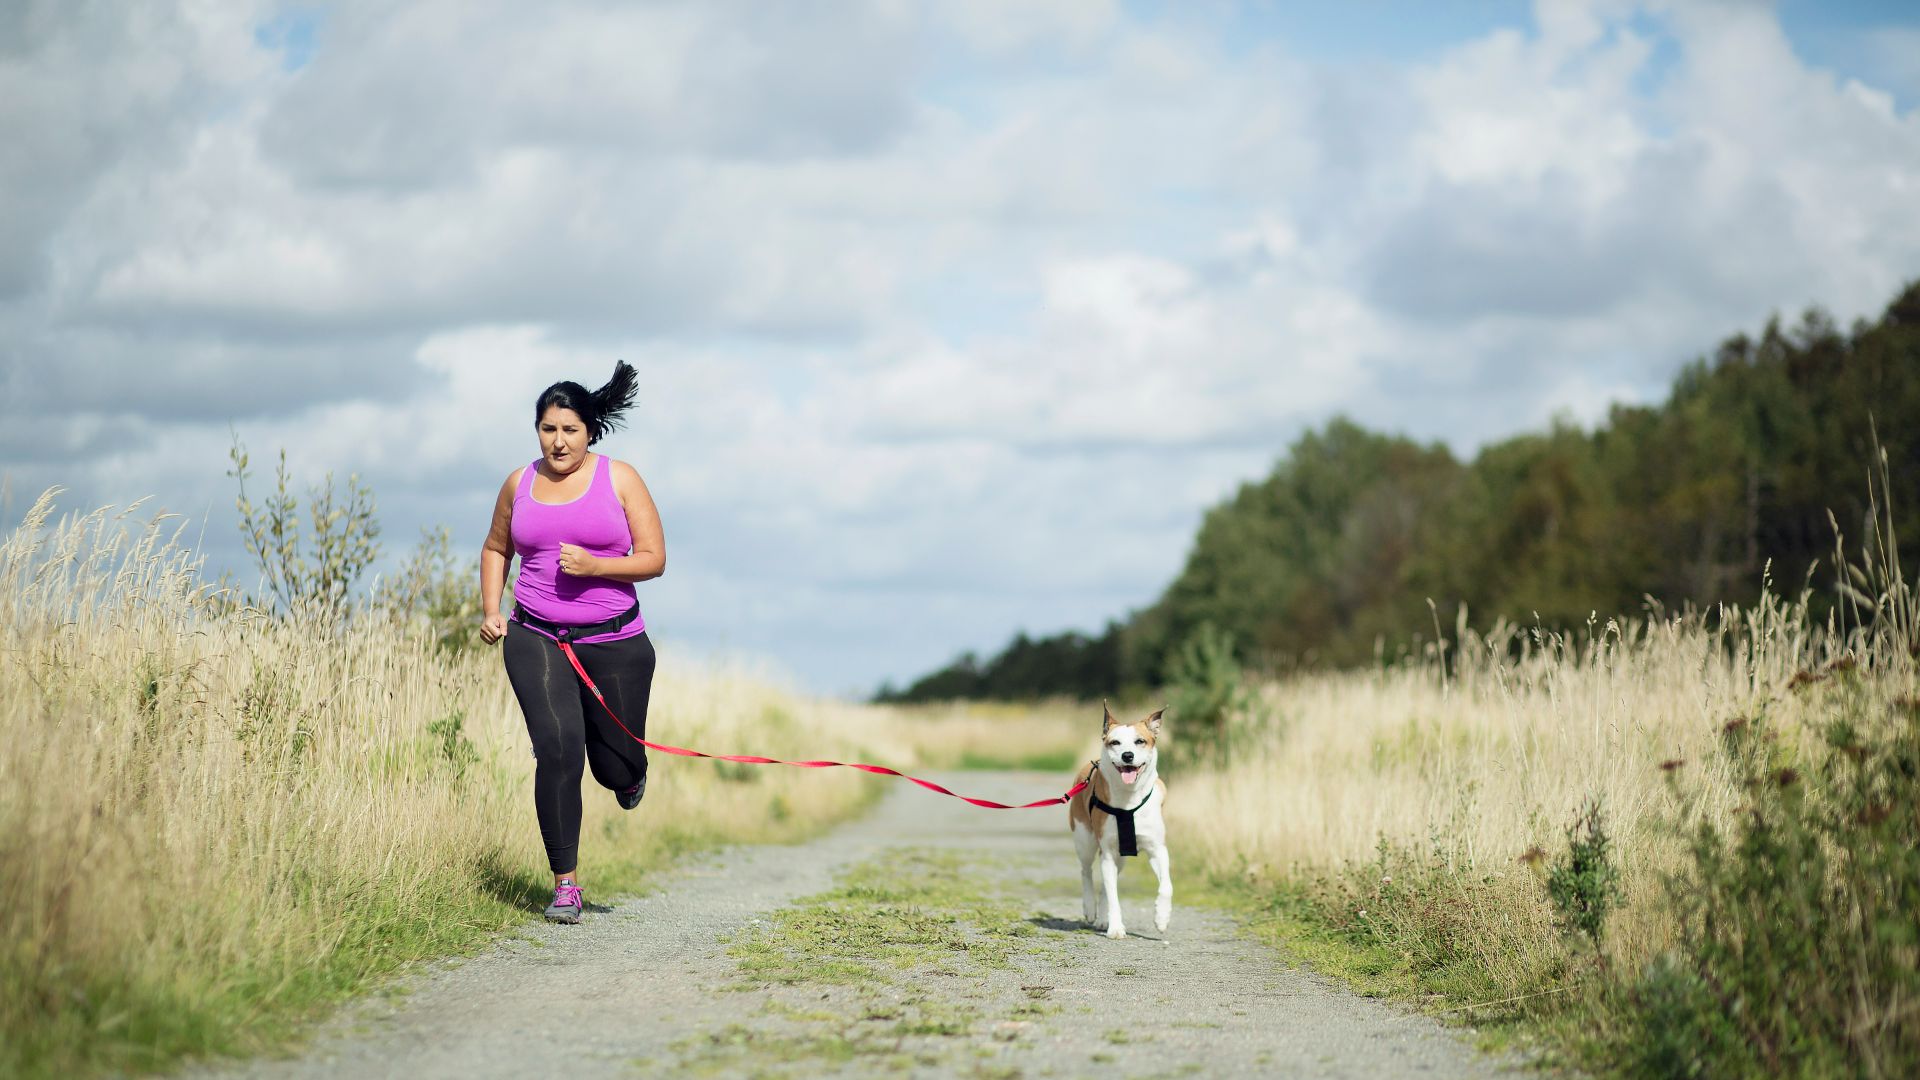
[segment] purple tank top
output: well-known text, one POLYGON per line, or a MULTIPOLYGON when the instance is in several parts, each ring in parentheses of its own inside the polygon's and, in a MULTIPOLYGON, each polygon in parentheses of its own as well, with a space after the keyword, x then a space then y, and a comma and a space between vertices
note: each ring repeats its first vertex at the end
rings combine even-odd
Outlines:
MULTIPOLYGON (((635 585, 600 577, 574 577, 561 572, 558 549, 563 542, 578 545, 595 557, 621 557, 632 553, 632 535, 627 517, 613 486, 604 455, 596 455, 587 492, 564 504, 546 504, 532 498, 532 485, 540 464, 537 459, 524 470, 514 498, 511 520, 511 538, 522 565, 514 587, 514 600, 538 619, 563 625, 590 625, 621 615, 635 605, 635 585)), ((614 633, 579 639, 584 642, 607 642, 634 636, 645 631, 644 619, 638 617, 614 633)))

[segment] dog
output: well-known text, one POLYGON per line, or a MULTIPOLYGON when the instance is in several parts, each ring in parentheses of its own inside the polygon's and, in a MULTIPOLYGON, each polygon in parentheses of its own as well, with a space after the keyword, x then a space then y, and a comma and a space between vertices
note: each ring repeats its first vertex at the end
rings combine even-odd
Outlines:
POLYGON ((1121 725, 1103 702, 1102 751, 1081 777, 1088 785, 1069 802, 1069 824, 1082 869, 1084 922, 1115 940, 1127 936, 1118 898, 1118 876, 1123 856, 1144 854, 1159 884, 1154 913, 1155 930, 1164 933, 1171 919, 1172 887, 1164 817, 1166 786, 1157 776, 1157 746, 1164 709, 1155 711, 1141 721, 1121 725), (1101 878, 1101 889, 1096 892, 1093 874, 1097 862, 1101 878))

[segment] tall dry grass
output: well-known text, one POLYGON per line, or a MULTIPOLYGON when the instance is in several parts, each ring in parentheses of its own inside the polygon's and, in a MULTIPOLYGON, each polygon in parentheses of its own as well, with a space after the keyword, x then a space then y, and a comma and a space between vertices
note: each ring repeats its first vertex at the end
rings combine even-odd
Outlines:
POLYGON ((1808 758, 1836 714, 1834 701, 1817 689, 1841 668, 1863 696, 1848 707, 1865 716, 1903 717, 1920 685, 1914 658, 1920 607, 1902 576, 1889 521, 1876 516, 1870 535, 1836 586, 1840 604, 1817 616, 1807 593, 1791 602, 1768 596, 1755 607, 1591 622, 1583 632, 1563 634, 1507 625, 1474 634, 1462 614, 1450 636, 1420 659, 1375 670, 1304 675, 1264 686, 1236 733, 1232 764, 1182 779, 1170 806, 1183 842, 1207 870, 1273 895, 1305 889, 1311 909, 1355 940, 1389 944, 1428 989, 1516 1002, 1569 989, 1582 964, 1543 887, 1548 862, 1569 848, 1565 830, 1582 807, 1598 800, 1621 876, 1619 903, 1601 944, 1599 966, 1628 978, 1675 944, 1679 925, 1663 885, 1689 858, 1687 829, 1706 821, 1725 831, 1749 792, 1737 782, 1722 736, 1728 722, 1763 715, 1782 769, 1808 758))
POLYGON ((958 701, 877 707, 880 714, 898 721, 891 729, 910 744, 910 757, 926 767, 944 769, 1011 769, 1060 773, 1064 779, 1093 758, 1098 750, 1102 719, 1100 704, 1057 698, 1031 702, 958 701))
MULTIPOLYGON (((413 960, 463 948, 526 918, 545 898, 527 738, 495 650, 442 651, 426 633, 368 611, 345 623, 278 617, 235 605, 208 587, 170 527, 131 508, 51 520, 51 491, 0 546, 0 1074, 142 1070, 195 1054, 244 1051, 282 1039, 293 1021, 413 960)), ((726 842, 789 839, 856 811, 883 783, 854 772, 735 767, 658 756, 646 803, 627 814, 589 784, 581 871, 590 893, 632 888, 675 851, 726 842)), ((890 712, 806 697, 750 674, 689 666, 665 648, 653 699, 649 734, 682 745, 793 757, 848 757, 913 765, 918 746, 942 743, 942 723, 908 724, 890 712)))
POLYGON ((1297 867, 1373 861, 1381 842, 1431 853, 1462 872, 1512 876, 1529 895, 1538 891, 1519 858, 1532 848, 1551 849, 1582 803, 1598 797, 1622 850, 1627 902, 1611 940, 1625 955, 1639 955, 1664 941, 1666 927, 1651 902, 1669 840, 1653 827, 1671 803, 1662 762, 1679 761, 1708 774, 1725 807, 1735 796, 1714 751, 1721 724, 1767 703, 1788 723, 1804 720, 1803 698, 1783 691, 1798 671, 1820 668, 1840 652, 1835 636, 1809 632, 1802 607, 1770 603, 1753 611, 1609 622, 1582 639, 1501 627, 1486 635, 1458 632, 1461 653, 1451 672, 1435 661, 1368 672, 1315 674, 1264 687, 1257 711, 1271 720, 1254 726, 1231 767, 1182 783, 1176 813, 1210 868, 1271 875, 1297 867))

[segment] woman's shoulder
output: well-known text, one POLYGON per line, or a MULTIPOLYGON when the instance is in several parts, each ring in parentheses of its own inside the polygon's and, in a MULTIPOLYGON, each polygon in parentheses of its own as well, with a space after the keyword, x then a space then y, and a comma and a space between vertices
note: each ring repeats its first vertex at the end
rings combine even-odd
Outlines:
POLYGON ((635 467, 627 462, 608 455, 602 455, 605 459, 605 465, 608 474, 616 483, 640 481, 640 475, 635 467))
POLYGON ((629 507, 651 499, 646 485, 638 472, 631 464, 608 456, 606 460, 606 470, 612 489, 623 505, 629 507))

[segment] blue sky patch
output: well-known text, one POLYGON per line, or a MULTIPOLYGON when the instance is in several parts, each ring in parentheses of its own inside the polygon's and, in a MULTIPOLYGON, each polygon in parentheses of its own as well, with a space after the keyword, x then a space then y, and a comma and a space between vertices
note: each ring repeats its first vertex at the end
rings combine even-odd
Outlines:
POLYGON ((299 70, 309 64, 316 47, 318 29, 324 18, 320 10, 309 8, 291 8, 255 28, 254 39, 263 48, 281 53, 282 70, 290 72, 299 70))

